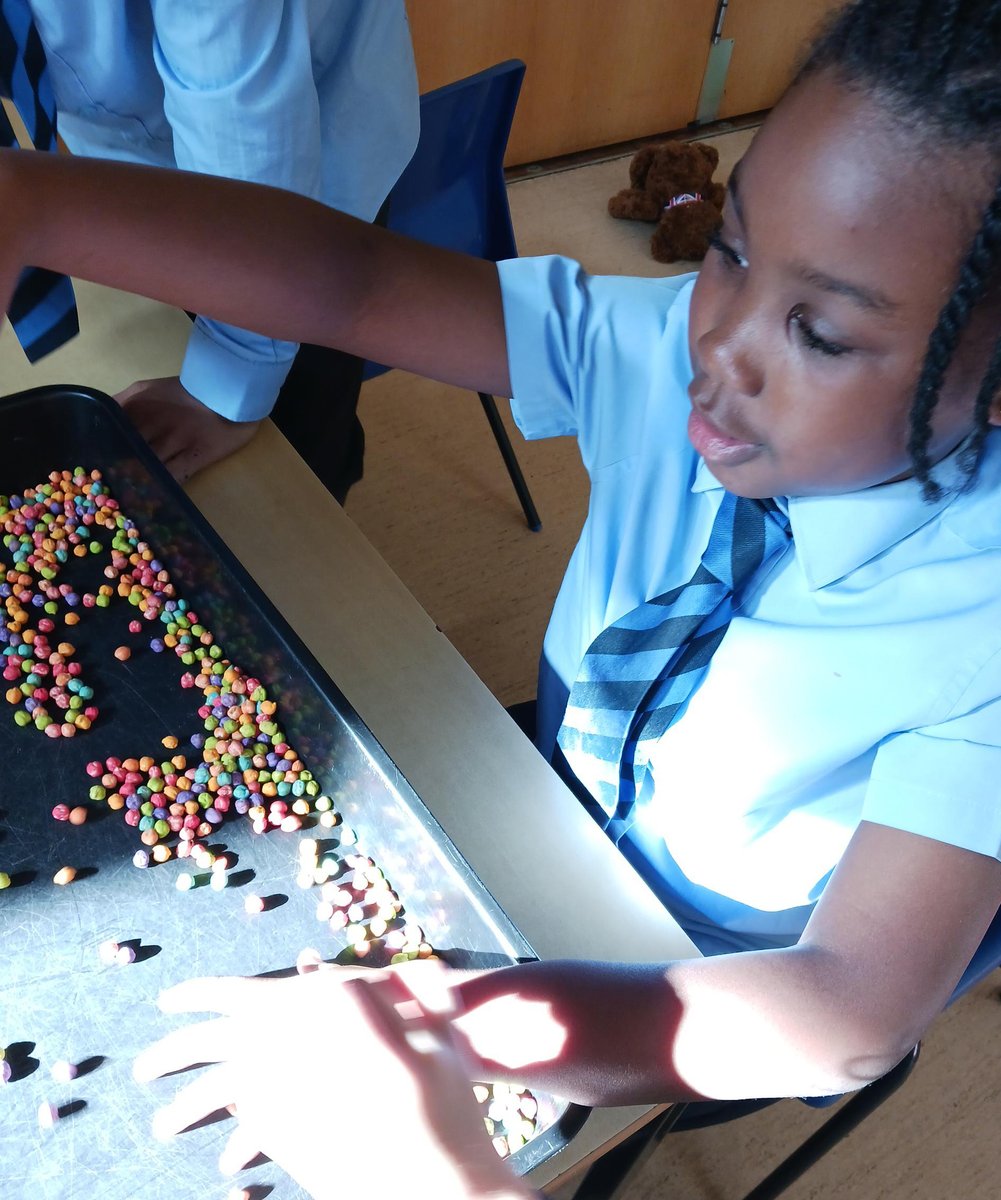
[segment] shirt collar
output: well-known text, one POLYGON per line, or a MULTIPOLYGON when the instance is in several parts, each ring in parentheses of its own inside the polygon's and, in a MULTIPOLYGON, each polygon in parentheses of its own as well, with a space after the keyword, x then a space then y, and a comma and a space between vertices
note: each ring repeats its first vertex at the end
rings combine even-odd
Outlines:
MULTIPOLYGON (((922 498, 921 485, 912 478, 840 495, 776 498, 788 510, 796 556, 810 590, 817 590, 843 577, 887 550, 935 518, 955 500, 963 481, 958 450, 935 466, 934 477, 943 487, 943 495, 938 501, 927 502, 922 498)), ((691 491, 695 493, 724 490, 700 457, 691 491)))

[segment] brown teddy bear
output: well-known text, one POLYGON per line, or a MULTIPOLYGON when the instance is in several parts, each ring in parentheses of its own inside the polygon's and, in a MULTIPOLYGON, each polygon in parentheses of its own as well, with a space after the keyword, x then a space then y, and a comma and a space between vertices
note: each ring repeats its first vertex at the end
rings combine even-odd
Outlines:
POLYGON ((719 225, 725 193, 725 185, 711 180, 719 159, 718 151, 712 146, 698 142, 668 141, 643 147, 633 156, 629 171, 631 187, 621 191, 608 201, 608 210, 612 217, 657 222, 651 241, 651 254, 656 261, 668 263, 680 260, 702 260, 708 249, 709 237, 719 225))

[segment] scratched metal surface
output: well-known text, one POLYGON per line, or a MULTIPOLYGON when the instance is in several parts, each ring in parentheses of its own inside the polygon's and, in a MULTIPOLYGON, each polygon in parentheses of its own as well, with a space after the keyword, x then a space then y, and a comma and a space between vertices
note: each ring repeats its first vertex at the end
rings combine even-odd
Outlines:
MULTIPOLYGON (((177 892, 178 860, 139 871, 130 862, 139 838, 118 814, 96 805, 88 823, 77 827, 51 819, 53 804, 85 802, 90 784, 83 765, 96 757, 165 757, 160 739, 170 732, 180 738, 179 753, 202 724, 195 710, 202 694, 177 686, 182 667, 172 654, 137 653, 125 664, 112 657, 135 611, 124 602, 88 611, 70 634, 101 704, 101 718, 86 735, 56 741, 14 725, 7 710, 0 712, 0 866, 15 882, 0 898, 0 1039, 14 1065, 14 1080, 0 1091, 0 1194, 7 1200, 134 1200, 139 1197, 201 1200, 227 1191, 215 1165, 226 1122, 190 1132, 164 1146, 149 1134, 151 1111, 174 1089, 171 1080, 143 1088, 129 1074, 134 1054, 175 1023, 154 1006, 161 988, 199 974, 252 974, 289 968, 301 948, 315 945, 328 959, 351 954, 315 916, 316 893, 295 886, 298 837, 325 833, 324 845, 337 852, 338 830, 254 836, 246 819, 231 815, 211 843, 237 856, 230 888, 177 892), (102 965, 96 948, 109 939, 137 947, 137 962, 123 967, 102 965), (36 1110, 45 1101, 61 1106, 64 1116, 51 1130, 39 1130, 36 1110), (84 1065, 71 1084, 54 1083, 49 1070, 58 1059, 84 1065), (242 910, 248 890, 273 898, 269 911, 252 917, 242 910), (76 883, 60 888, 51 879, 63 864, 80 869, 76 883)), ((493 965, 532 955, 530 949, 445 838, 430 814, 341 696, 106 398, 77 389, 41 389, 0 402, 6 449, 0 467, 0 491, 8 494, 43 481, 51 469, 100 467, 117 498, 231 661, 265 681, 290 740, 358 836, 357 849, 375 859, 433 945, 456 965, 493 965)), ((514 1155, 517 1168, 526 1171, 563 1145, 580 1117, 551 1099, 539 1097, 549 1131, 514 1155)), ((308 1050, 311 1043, 337 1036, 318 1013, 290 1013, 286 1032, 262 1031, 262 1053, 308 1050)), ((246 1173, 257 1197, 292 1200, 303 1194, 271 1163, 246 1173)), ((84 588, 98 581, 74 578, 72 559, 66 578, 84 588)))

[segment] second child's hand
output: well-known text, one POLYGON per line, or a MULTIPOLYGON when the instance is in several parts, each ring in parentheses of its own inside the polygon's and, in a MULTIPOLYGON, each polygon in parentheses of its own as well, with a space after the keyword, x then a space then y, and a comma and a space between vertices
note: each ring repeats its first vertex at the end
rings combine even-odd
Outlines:
POLYGON ((188 392, 176 376, 136 382, 118 394, 116 398, 146 441, 179 483, 184 483, 195 474, 246 445, 253 437, 260 425, 259 421, 239 422, 228 420, 207 407, 188 392))

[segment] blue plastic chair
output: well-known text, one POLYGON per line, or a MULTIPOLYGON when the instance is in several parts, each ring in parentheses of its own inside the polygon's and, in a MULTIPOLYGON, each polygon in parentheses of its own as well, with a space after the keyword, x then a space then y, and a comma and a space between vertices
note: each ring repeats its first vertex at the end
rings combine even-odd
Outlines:
MULTIPOLYGON (((920 1049, 920 1043, 886 1075, 851 1096, 832 1117, 745 1196, 743 1200, 774 1200, 895 1092, 908 1077, 917 1061, 920 1049)), ((589 1170, 574 1195, 573 1200, 612 1200, 620 1186, 634 1169, 669 1132, 724 1122, 756 1111, 776 1101, 749 1101, 715 1106, 708 1120, 686 1122, 686 1117, 698 1113, 699 1104, 677 1104, 596 1162, 589 1170)), ((1001 966, 1001 913, 1000 909, 950 999, 950 1005, 1001 966)), ((837 1103, 839 1096, 814 1104, 837 1103)))
MULTIPOLYGON (((509 209, 502 163, 526 66, 519 60, 510 60, 425 94, 420 99, 421 132, 415 154, 390 194, 387 228, 424 242, 494 261, 518 256, 509 209)), ((531 530, 538 531, 542 524, 492 395, 478 394, 531 530)), ((373 378, 390 368, 379 364, 366 363, 363 379, 373 378)))

